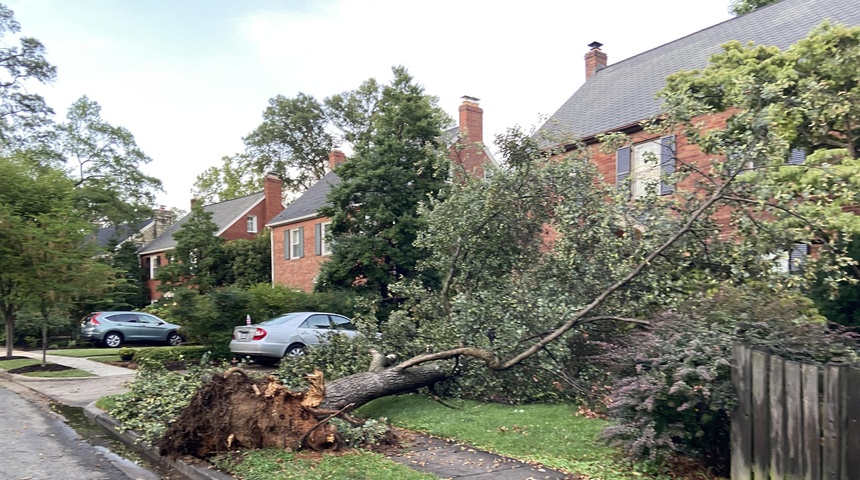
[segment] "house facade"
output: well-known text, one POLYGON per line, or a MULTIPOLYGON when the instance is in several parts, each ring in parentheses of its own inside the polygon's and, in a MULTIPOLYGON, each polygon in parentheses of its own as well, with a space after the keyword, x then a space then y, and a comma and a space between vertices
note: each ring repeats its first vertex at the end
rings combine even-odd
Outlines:
MULTIPOLYGON (((308 291, 313 290, 321 265, 332 252, 326 239, 331 219, 319 215, 318 210, 326 204, 326 198, 332 187, 340 183, 340 179, 334 171, 337 166, 347 160, 345 153, 334 149, 329 156, 329 166, 331 171, 310 188, 267 224, 271 231, 273 283, 308 291)), ((459 108, 459 125, 443 133, 449 145, 449 157, 453 166, 452 176, 465 175, 482 178, 487 165, 496 163, 483 141, 483 112, 476 98, 463 96, 463 102, 459 108)))
MULTIPOLYGON (((223 202, 202 206, 203 210, 212 214, 212 220, 218 228, 216 235, 228 241, 242 239, 251 239, 264 232, 265 224, 283 210, 282 195, 282 180, 273 174, 268 174, 264 181, 264 191, 223 202)), ((158 268, 169 263, 171 252, 177 245, 173 236, 191 217, 191 212, 164 231, 158 236, 137 251, 145 275, 147 287, 152 301, 159 300, 163 294, 157 290, 159 283, 155 278, 158 268)), ((191 201, 192 211, 196 200, 191 201)))
MULTIPOLYGON (((721 45, 733 40, 760 45, 775 46, 783 50, 807 36, 811 30, 824 21, 853 27, 860 25, 860 4, 855 0, 783 0, 728 20, 611 65, 599 42, 593 42, 585 56, 585 82, 549 119, 537 133, 548 140, 547 146, 563 145, 566 152, 573 148, 573 140, 589 145, 591 159, 604 180, 618 184, 629 179, 632 198, 642 195, 647 185, 657 183, 662 175, 674 172, 676 161, 697 165, 706 165, 711 157, 701 152, 697 146, 688 142, 681 132, 664 136, 645 132, 640 123, 661 112, 661 101, 656 94, 666 85, 665 78, 673 73, 708 67, 710 56, 722 52, 721 45), (598 140, 599 135, 614 132, 626 133, 631 144, 612 152, 601 151, 598 140), (659 159, 659 164, 644 161, 649 151, 659 159)), ((706 129, 722 128, 733 113, 728 111, 695 119, 706 129)), ((696 178, 690 176, 677 185, 659 184, 659 194, 664 195, 693 188, 696 178)), ((728 225, 731 210, 723 207, 713 218, 722 225, 728 225)), ((802 163, 805 157, 804 151, 794 150, 786 162, 797 164, 802 163)), ((792 257, 808 251, 808 247, 797 245, 792 257)))

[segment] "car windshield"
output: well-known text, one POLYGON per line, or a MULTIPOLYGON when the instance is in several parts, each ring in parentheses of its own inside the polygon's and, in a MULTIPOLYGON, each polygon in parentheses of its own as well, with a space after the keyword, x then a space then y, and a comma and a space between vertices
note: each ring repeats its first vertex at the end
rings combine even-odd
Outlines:
POLYGON ((269 326, 282 324, 293 318, 299 314, 287 314, 282 316, 273 318, 264 322, 258 324, 261 325, 269 325, 269 326))

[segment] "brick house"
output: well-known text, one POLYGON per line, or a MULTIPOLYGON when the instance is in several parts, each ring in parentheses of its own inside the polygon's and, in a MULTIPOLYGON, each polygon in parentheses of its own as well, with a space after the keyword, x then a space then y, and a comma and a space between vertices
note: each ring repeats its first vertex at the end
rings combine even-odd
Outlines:
MULTIPOLYGON (((730 19, 616 63, 609 65, 607 55, 601 50, 602 44, 594 41, 585 55, 586 80, 540 129, 538 134, 545 138, 578 140, 589 146, 591 158, 603 178, 617 183, 629 178, 632 198, 643 194, 645 185, 658 180, 662 175, 673 172, 676 159, 703 166, 710 158, 679 134, 661 137, 644 131, 639 123, 660 112, 661 102, 656 95, 664 86, 667 75, 686 70, 700 69, 707 66, 711 55, 722 52, 720 46, 732 40, 778 47, 783 50, 807 36, 810 31, 823 21, 850 26, 860 26, 860 4, 855 0, 783 0, 744 15, 730 19), (608 153, 600 150, 596 136, 612 132, 622 132, 629 135, 632 145, 608 153), (644 162, 646 152, 653 152, 660 161, 658 165, 644 162)), ((731 112, 722 112, 696 120, 711 128, 723 127, 731 112)), ((696 179, 690 176, 678 185, 659 184, 661 196, 692 187, 696 179)), ((727 225, 730 212, 727 208, 717 212, 715 220, 727 225)), ((791 163, 802 163, 806 153, 795 150, 787 161, 791 163)), ((798 245, 791 254, 792 259, 808 253, 807 245, 798 245)), ((573 147, 571 143, 563 146, 569 152, 573 147)), ((567 143, 556 139, 551 144, 567 143)))
MULTIPOLYGON (((344 153, 334 149, 329 156, 329 166, 331 171, 305 192, 266 225, 271 228, 272 262, 273 283, 309 291, 313 289, 321 265, 332 251, 325 240, 330 219, 318 214, 318 210, 325 205, 328 193, 333 186, 339 183, 340 179, 334 171, 335 167, 347 159, 344 153)), ((495 160, 483 142, 483 112, 476 98, 463 97, 463 102, 459 108, 459 125, 442 133, 450 146, 449 156, 454 166, 453 176, 464 174, 482 178, 488 161, 495 164, 495 160)))
MULTIPOLYGON (((212 220, 218 227, 216 235, 226 240, 251 239, 262 232, 266 223, 283 210, 282 195, 282 181, 275 174, 270 174, 264 179, 264 191, 242 197, 204 206, 203 210, 212 214, 212 220)), ((157 289, 159 282, 154 279, 158 268, 169 263, 170 251, 175 248, 176 242, 173 236, 191 217, 190 213, 171 226, 160 235, 139 249, 138 253, 152 301, 160 299, 162 294, 157 289)), ((190 206, 194 207, 195 202, 193 199, 190 206)))

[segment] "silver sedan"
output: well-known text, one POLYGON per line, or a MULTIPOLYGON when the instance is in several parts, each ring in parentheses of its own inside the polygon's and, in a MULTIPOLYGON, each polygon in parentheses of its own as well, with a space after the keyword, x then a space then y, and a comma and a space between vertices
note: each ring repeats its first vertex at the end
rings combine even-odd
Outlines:
POLYGON ((325 342, 329 334, 341 333, 353 338, 359 333, 349 318, 336 314, 320 312, 296 312, 282 315, 261 323, 235 327, 229 347, 231 352, 238 356, 248 356, 257 362, 263 364, 273 364, 285 356, 303 356, 308 346, 325 342))

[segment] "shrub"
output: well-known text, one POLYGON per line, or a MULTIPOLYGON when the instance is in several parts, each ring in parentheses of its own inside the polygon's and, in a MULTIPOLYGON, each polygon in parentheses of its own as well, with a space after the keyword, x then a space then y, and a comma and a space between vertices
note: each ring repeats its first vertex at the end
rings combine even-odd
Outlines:
POLYGON ((119 356, 122 361, 130 361, 134 358, 135 354, 135 348, 122 347, 118 352, 119 356))
POLYGON ((179 413, 188 403, 193 395, 202 384, 206 378, 210 378, 215 370, 207 366, 205 356, 200 366, 192 366, 187 371, 177 372, 169 372, 158 362, 145 358, 141 360, 135 381, 131 384, 130 391, 116 399, 116 406, 108 412, 119 421, 125 429, 139 431, 143 439, 151 443, 162 436, 169 423, 178 417, 179 413))
POLYGON ((855 359, 857 345, 852 335, 830 329, 817 315, 809 300, 797 295, 780 295, 772 293, 758 293, 750 289, 727 289, 716 294, 681 305, 682 313, 664 313, 653 318, 651 329, 632 333, 607 349, 596 361, 616 375, 608 410, 614 425, 604 431, 604 438, 633 458, 659 464, 679 453, 700 458, 718 471, 725 472, 728 466, 729 450, 730 412, 737 400, 731 382, 731 343, 733 338, 744 338, 777 354, 795 360, 824 362, 834 358, 855 359))

